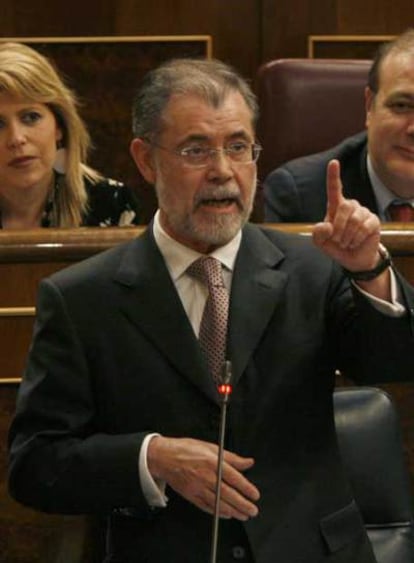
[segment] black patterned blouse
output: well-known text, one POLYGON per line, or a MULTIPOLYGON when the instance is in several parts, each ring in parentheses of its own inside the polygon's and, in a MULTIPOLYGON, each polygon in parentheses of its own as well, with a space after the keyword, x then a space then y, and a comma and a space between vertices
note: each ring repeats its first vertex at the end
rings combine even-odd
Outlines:
MULTIPOLYGON (((93 183, 89 180, 85 178, 85 186, 88 197, 88 208, 87 213, 83 216, 81 226, 102 227, 138 225, 140 217, 138 202, 131 190, 122 183, 113 179, 103 178, 96 183, 93 183)), ((52 218, 52 211, 54 207, 55 196, 59 187, 59 180, 62 176, 56 175, 55 187, 45 207, 42 218, 41 226, 45 228, 50 227, 55 227, 52 218)), ((1 214, 0 217, 0 228, 2 228, 1 221, 1 214)))
POLYGON ((103 226, 101 227, 135 225, 139 224, 139 207, 138 202, 131 190, 122 183, 115 180, 105 178, 95 184, 88 181, 85 182, 88 195, 88 213, 83 217, 82 226, 103 226))

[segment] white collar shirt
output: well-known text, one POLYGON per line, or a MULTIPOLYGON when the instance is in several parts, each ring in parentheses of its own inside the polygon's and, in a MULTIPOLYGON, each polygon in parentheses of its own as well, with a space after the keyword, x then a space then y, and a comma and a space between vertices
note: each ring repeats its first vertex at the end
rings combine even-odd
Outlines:
MULTIPOLYGON (((158 210, 154 216, 153 230, 155 241, 162 255, 173 282, 195 333, 198 337, 203 311, 208 294, 207 286, 187 273, 188 267, 197 259, 202 256, 202 254, 176 241, 164 230, 161 224, 158 210)), ((222 265, 223 281, 228 291, 230 291, 234 267, 242 236, 240 229, 235 237, 225 245, 208 254, 220 261, 222 265)))

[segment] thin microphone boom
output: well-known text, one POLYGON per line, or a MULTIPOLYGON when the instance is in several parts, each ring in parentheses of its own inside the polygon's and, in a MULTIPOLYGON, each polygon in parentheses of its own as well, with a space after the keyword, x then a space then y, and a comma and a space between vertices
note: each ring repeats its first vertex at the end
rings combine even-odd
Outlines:
POLYGON ((213 523, 213 530, 211 548, 211 554, 210 563, 216 563, 218 539, 219 517, 219 511, 221 491, 221 486, 223 465, 224 443, 225 437, 227 408, 229 397, 232 391, 231 381, 232 373, 231 361, 225 361, 223 368, 223 373, 218 386, 218 390, 221 398, 221 411, 219 433, 219 446, 216 477, 215 503, 213 523))

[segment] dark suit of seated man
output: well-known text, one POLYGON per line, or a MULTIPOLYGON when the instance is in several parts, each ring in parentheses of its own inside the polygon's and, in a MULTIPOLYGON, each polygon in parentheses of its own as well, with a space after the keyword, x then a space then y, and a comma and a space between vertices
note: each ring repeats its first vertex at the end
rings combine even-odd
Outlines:
POLYGON ((346 139, 341 143, 327 151, 293 160, 279 167, 268 175, 264 183, 264 219, 268 222, 317 222, 324 218, 326 203, 325 181, 327 164, 332 159, 338 159, 341 165, 342 180, 345 197, 355 199, 379 216, 381 221, 414 221, 414 71, 414 31, 410 30, 398 37, 395 41, 381 46, 372 64, 365 92, 367 133, 362 133, 346 139))
POLYGON ((249 87, 231 68, 217 61, 187 59, 168 62, 148 75, 135 99, 132 156, 146 180, 155 185, 159 206, 153 222, 141 237, 61 271, 41 283, 33 341, 10 432, 9 487, 18 501, 46 512, 99 514, 108 517, 107 563, 204 563, 209 561, 217 475, 221 475, 217 561, 252 563, 375 563, 375 558, 341 461, 335 433, 332 398, 336 367, 360 382, 414 378, 411 363, 404 358, 413 350, 414 290, 393 269, 380 242, 379 218, 354 200, 343 198, 338 162, 330 163, 327 183, 329 210, 326 221, 314 226, 312 240, 247 224, 255 196, 259 147, 255 142, 256 101, 249 87), (231 361, 233 391, 229 402, 222 473, 217 472, 220 407, 217 379, 225 359, 231 361), (207 285, 192 274, 201 263, 218 269, 215 279, 207 285), (210 288, 219 286, 218 322, 212 324, 210 288), (226 339, 215 338, 211 355, 203 337, 216 327, 226 339))
POLYGON ((345 197, 358 200, 362 204, 373 212, 378 214, 378 207, 367 169, 367 136, 364 131, 354 136, 348 138, 338 145, 326 151, 295 159, 281 166, 269 174, 264 184, 265 204, 265 221, 272 222, 299 222, 304 223, 321 221, 325 217, 326 207, 326 171, 328 163, 333 159, 337 159, 341 165, 341 176, 345 197))

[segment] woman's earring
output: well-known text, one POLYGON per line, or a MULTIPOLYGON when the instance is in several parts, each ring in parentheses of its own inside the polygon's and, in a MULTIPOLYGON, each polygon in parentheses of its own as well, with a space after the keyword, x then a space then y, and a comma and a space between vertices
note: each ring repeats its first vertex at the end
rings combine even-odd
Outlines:
POLYGON ((55 160, 53 167, 53 168, 56 172, 60 174, 66 174, 67 153, 66 149, 63 145, 62 141, 58 141, 56 146, 57 150, 55 160))

